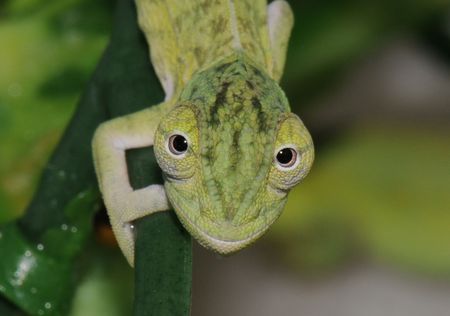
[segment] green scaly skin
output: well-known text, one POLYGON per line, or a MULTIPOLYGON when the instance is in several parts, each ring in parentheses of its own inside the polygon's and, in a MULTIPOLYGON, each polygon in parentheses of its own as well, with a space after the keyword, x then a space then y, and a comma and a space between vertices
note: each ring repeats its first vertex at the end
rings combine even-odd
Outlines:
POLYGON ((286 201, 287 190, 305 175, 311 162, 312 144, 309 137, 300 137, 292 141, 304 154, 302 164, 292 171, 286 171, 292 174, 286 181, 277 177, 277 172, 273 170, 274 156, 277 134, 281 124, 288 124, 302 136, 307 135, 302 125, 289 111, 288 103, 284 94, 276 82, 270 78, 244 55, 236 54, 197 74, 182 93, 179 102, 181 106, 172 111, 160 125, 156 135, 155 151, 159 164, 164 171, 166 192, 179 218, 193 236, 203 245, 223 254, 233 252, 242 248, 262 235, 280 214, 286 201), (174 160, 165 148, 165 140, 174 130, 182 132, 189 138, 190 149, 183 161, 174 160))
POLYGON ((289 190, 306 176, 313 162, 314 152, 311 137, 299 118, 290 111, 288 102, 277 82, 281 75, 293 16, 286 2, 278 0, 271 4, 266 16, 266 2, 262 0, 250 1, 219 0, 214 3, 202 0, 186 2, 179 0, 137 0, 140 24, 150 44, 152 62, 166 92, 166 101, 158 106, 101 125, 94 138, 94 158, 100 186, 119 245, 132 266, 134 249, 132 221, 146 215, 172 207, 187 230, 204 246, 222 254, 232 253, 253 242, 264 233, 282 212, 289 190), (157 185, 134 191, 128 183, 124 153, 126 149, 153 145, 156 157, 165 179, 164 189, 157 185), (170 149, 169 143, 172 135, 182 135, 187 141, 188 147, 185 153, 175 155, 170 149), (276 160, 277 152, 290 147, 296 152, 292 165, 284 166, 276 160), (229 31, 217 32, 219 26, 229 31), (205 31, 209 24, 211 30, 205 31))

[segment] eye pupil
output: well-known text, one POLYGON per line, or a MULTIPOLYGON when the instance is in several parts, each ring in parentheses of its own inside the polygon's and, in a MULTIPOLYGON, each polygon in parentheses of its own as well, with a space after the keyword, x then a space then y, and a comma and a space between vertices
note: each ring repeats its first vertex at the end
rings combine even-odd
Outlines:
POLYGON ((180 152, 182 152, 186 151, 188 147, 187 142, 187 141, 184 137, 180 135, 176 135, 174 138, 173 144, 174 148, 175 149, 180 152))
POLYGON ((182 154, 187 151, 188 147, 188 143, 187 139, 183 136, 177 134, 170 137, 169 142, 169 148, 172 153, 178 155, 182 154))
POLYGON ((178 134, 174 135, 172 135, 169 139, 169 148, 172 153, 176 155, 178 155, 182 154, 187 151, 188 147, 188 143, 187 139, 183 136, 178 134))
POLYGON ((282 164, 287 164, 292 160, 293 156, 292 151, 289 149, 283 149, 279 151, 277 155, 277 160, 282 164))
POLYGON ((276 159, 281 166, 284 167, 289 167, 293 165, 296 161, 297 155, 296 151, 292 148, 284 148, 280 150, 279 150, 276 156, 276 159))

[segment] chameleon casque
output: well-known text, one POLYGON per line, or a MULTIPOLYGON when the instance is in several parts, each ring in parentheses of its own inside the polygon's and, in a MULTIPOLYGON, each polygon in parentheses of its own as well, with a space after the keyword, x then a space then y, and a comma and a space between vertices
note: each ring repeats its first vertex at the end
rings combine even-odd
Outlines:
POLYGON ((290 111, 288 101, 277 83, 282 75, 290 32, 293 24, 293 15, 287 1, 277 0, 267 5, 266 0, 136 0, 139 24, 149 44, 151 61, 166 95, 164 102, 136 113, 108 121, 99 126, 92 141, 96 173, 113 229, 121 249, 130 264, 134 264, 134 220, 153 213, 173 208, 184 227, 202 245, 221 254, 229 254, 247 246, 263 234, 282 212, 289 190, 306 176, 313 162, 314 150, 310 135, 299 118, 290 111), (129 182, 125 153, 127 149, 152 146, 164 178, 164 185, 153 185, 134 191, 129 182))

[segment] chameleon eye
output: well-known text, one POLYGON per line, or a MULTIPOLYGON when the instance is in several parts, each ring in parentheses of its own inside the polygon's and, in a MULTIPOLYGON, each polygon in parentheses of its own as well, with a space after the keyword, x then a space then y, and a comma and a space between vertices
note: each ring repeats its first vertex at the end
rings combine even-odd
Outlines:
POLYGON ((173 134, 175 135, 170 136, 168 142, 168 147, 171 153, 178 156, 183 154, 187 151, 188 147, 188 143, 187 139, 183 136, 178 134, 173 134))
POLYGON ((298 155, 297 151, 293 148, 287 147, 288 148, 283 148, 278 151, 275 158, 279 166, 284 169, 289 168, 295 165, 297 161, 298 155))

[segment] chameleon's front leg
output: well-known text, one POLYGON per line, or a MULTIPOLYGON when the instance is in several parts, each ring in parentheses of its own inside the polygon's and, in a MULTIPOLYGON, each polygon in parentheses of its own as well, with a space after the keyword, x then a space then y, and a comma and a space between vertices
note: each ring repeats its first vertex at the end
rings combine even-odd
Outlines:
POLYGON ((141 189, 135 190, 131 187, 129 179, 125 153, 128 149, 144 147, 153 145, 154 135, 161 117, 166 113, 169 107, 167 103, 162 104, 122 117, 101 124, 95 133, 93 141, 93 150, 95 167, 99 184, 108 213, 112 227, 120 247, 132 267, 134 263, 134 238, 132 221, 155 212, 170 209, 163 185, 151 185, 141 189))

